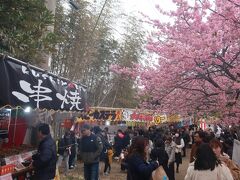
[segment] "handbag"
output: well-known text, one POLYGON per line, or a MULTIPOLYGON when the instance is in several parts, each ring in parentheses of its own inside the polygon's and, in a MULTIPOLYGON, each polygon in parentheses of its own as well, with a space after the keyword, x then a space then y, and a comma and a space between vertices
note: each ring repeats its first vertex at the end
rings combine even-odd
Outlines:
POLYGON ((163 170, 163 166, 160 166, 152 172, 152 180, 168 180, 167 174, 166 173, 164 169, 163 170))

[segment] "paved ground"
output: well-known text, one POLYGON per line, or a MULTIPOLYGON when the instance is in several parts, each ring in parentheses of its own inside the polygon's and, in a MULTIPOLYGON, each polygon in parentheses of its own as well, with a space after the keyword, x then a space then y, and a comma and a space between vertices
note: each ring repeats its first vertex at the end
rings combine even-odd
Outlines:
POLYGON ((184 180, 184 178, 186 174, 189 162, 190 153, 190 149, 187 149, 187 153, 186 157, 183 158, 183 162, 180 166, 179 169, 179 173, 175 173, 175 176, 176 180, 184 180))
MULTIPOLYGON (((100 173, 100 179, 103 180, 126 180, 126 172, 122 172, 120 169, 120 166, 118 162, 116 161, 114 161, 112 165, 112 169, 111 174, 107 175, 109 176, 104 176, 103 173, 100 173)), ((82 163, 78 163, 77 167, 73 170, 70 170, 65 176, 61 169, 60 170, 60 176, 61 180, 84 180, 83 175, 83 167, 82 163)), ((183 158, 183 164, 180 165, 179 173, 177 173, 175 174, 176 180, 184 180, 186 173, 189 161, 189 154, 190 150, 188 148, 187 153, 187 157, 183 158)), ((100 171, 102 172, 104 167, 100 167, 102 168, 100 171)))

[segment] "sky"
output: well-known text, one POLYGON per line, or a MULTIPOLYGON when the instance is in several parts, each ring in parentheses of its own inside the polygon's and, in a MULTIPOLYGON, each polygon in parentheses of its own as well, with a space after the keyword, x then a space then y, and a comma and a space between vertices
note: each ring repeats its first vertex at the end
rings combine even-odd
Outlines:
POLYGON ((155 6, 157 4, 162 8, 165 10, 174 10, 175 7, 171 0, 121 0, 124 10, 129 14, 133 14, 140 17, 139 12, 145 13, 144 14, 149 16, 151 18, 155 19, 166 20, 165 17, 160 16, 160 15, 155 6))
MULTIPOLYGON (((163 9, 167 11, 173 10, 176 8, 172 1, 173 0, 120 0, 123 10, 124 8, 125 13, 132 16, 133 15, 137 17, 142 18, 141 12, 142 13, 148 16, 152 19, 156 19, 161 21, 166 22, 170 21, 169 17, 168 17, 161 15, 155 7, 157 5, 158 5, 163 9)), ((158 56, 154 54, 148 54, 148 52, 145 58, 149 60, 154 64, 157 64, 158 60, 158 56)), ((145 30, 149 31, 147 32, 150 33, 153 29, 154 28, 150 25, 146 23, 143 24, 145 30)))

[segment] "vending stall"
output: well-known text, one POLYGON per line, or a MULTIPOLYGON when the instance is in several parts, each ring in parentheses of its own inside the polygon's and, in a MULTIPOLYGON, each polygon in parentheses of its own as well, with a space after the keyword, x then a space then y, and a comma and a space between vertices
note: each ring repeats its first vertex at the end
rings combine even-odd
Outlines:
POLYGON ((37 133, 37 125, 42 122, 50 124, 52 137, 57 137, 60 128, 65 128, 61 126, 63 118, 60 116, 66 113, 71 117, 75 114, 80 114, 85 110, 86 98, 86 87, 81 84, 72 82, 70 80, 60 77, 36 67, 10 57, 0 55, 0 164, 0 178, 29 179, 34 171, 35 170, 28 167, 30 158, 36 151, 38 142, 37 133))

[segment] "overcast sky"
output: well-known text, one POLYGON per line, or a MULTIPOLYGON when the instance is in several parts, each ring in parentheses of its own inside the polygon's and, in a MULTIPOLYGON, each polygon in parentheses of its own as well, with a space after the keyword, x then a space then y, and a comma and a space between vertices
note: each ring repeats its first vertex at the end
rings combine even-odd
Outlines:
POLYGON ((162 16, 160 16, 155 6, 157 4, 165 10, 172 10, 174 9, 174 5, 171 0, 121 0, 123 7, 127 13, 132 14, 136 14, 134 15, 139 16, 139 12, 141 12, 147 15, 152 18, 162 19, 162 16))
MULTIPOLYGON (((148 16, 152 19, 157 19, 165 22, 170 20, 169 18, 159 14, 158 10, 154 7, 157 5, 158 5, 163 9, 168 11, 173 10, 175 9, 175 5, 172 2, 172 0, 120 0, 122 4, 124 11, 131 16, 135 16, 141 18, 142 18, 141 12, 142 13, 148 16)), ((149 54, 147 53, 148 55, 144 58, 147 59, 148 59, 148 63, 150 63, 150 61, 154 64, 156 64, 158 60, 158 56, 157 56, 153 54, 149 54)), ((144 26, 145 29, 148 30, 149 34, 153 29, 153 27, 148 24, 145 23, 144 26)))

